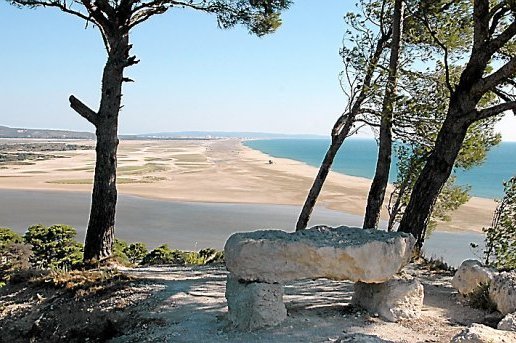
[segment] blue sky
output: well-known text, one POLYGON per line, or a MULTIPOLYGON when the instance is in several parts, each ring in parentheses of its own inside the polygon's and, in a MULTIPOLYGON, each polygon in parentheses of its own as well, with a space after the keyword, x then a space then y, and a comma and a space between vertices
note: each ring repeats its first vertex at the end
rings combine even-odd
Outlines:
MULTIPOLYGON (((138 65, 129 68, 126 74, 137 82, 124 85, 124 106, 120 118, 120 132, 125 134, 164 131, 201 130, 249 131, 328 134, 336 118, 344 108, 345 100, 338 83, 338 74, 341 69, 339 50, 344 30, 343 14, 353 8, 353 1, 329 0, 298 0, 284 15, 284 24, 275 34, 260 38, 248 34, 244 28, 218 30, 214 16, 192 11, 176 10, 152 18, 135 29, 132 35, 133 51, 141 61, 138 65)), ((91 27, 86 29, 81 20, 53 9, 18 9, 0 1, 0 66, 0 125, 37 128, 52 128, 93 131, 92 126, 68 107, 68 96, 72 93, 96 110, 99 101, 100 79, 105 59, 105 52, 98 31, 91 27)), ((500 126, 505 140, 516 140, 516 118, 507 118, 500 126)))

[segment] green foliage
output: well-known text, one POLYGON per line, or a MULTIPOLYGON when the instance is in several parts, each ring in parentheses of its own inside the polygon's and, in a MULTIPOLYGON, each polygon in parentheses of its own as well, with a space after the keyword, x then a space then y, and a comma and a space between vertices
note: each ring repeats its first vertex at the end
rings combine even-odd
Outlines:
POLYGON ((171 250, 166 243, 151 251, 143 258, 142 263, 144 265, 149 265, 170 264, 183 264, 184 260, 181 255, 177 250, 171 250))
POLYGON ((224 252, 222 251, 217 251, 216 249, 210 248, 206 248, 201 250, 200 250, 198 254, 204 259, 204 264, 217 263, 223 263, 224 261, 224 252))
MULTIPOLYGON (((389 204, 389 228, 393 227, 395 222, 399 222, 411 197, 413 188, 425 164, 426 160, 433 150, 437 137, 446 117, 450 95, 445 83, 445 71, 438 68, 434 72, 420 73, 407 73, 403 75, 404 95, 398 99, 398 105, 395 120, 395 131, 404 143, 397 146, 396 151, 398 159, 398 172, 389 204), (423 88, 426 92, 425 96, 420 96, 423 88)), ((491 118, 474 123, 470 126, 458 155, 453 168, 468 169, 483 163, 489 150, 501 141, 499 134, 495 133, 494 126, 499 118, 491 118)), ((443 187, 439 196, 434 205, 426 233, 431 233, 439 221, 449 221, 452 212, 469 200, 470 186, 459 186, 455 184, 456 177, 452 174, 443 187)), ((460 68, 451 68, 449 77, 452 82, 458 79, 460 68)))
POLYGON ((164 264, 187 265, 203 265, 213 263, 223 262, 223 252, 210 248, 203 249, 198 252, 176 250, 172 250, 165 244, 151 251, 145 256, 141 262, 142 265, 155 265, 164 264))
MULTIPOLYGON (((397 146, 398 160, 398 172, 396 181, 394 183, 394 190, 391 194, 389 205, 389 212, 390 216, 389 223, 389 230, 392 230, 394 223, 400 220, 409 201, 415 183, 423 167, 427 151, 419 147, 411 149, 403 145, 397 146)), ((469 186, 459 186, 455 184, 456 176, 451 176, 445 184, 433 208, 432 215, 426 233, 428 235, 434 230, 439 220, 444 221, 449 221, 451 213, 469 200, 469 186)))
POLYGON ((0 228, 0 252, 1 252, 9 245, 15 243, 22 243, 23 241, 23 237, 17 233, 8 228, 0 228))
POLYGON ((148 253, 148 252, 147 248, 145 244, 140 242, 135 242, 137 243, 132 243, 127 246, 124 250, 124 252, 127 257, 131 263, 136 264, 140 263, 145 257, 148 253))
POLYGON ((11 273, 20 270, 30 268, 29 259, 31 255, 31 251, 29 245, 23 244, 23 240, 22 236, 7 228, 0 228, 0 288, 8 280, 11 273))
POLYGON ((218 21, 220 27, 225 28, 229 28, 239 24, 245 25, 251 33, 261 36, 274 32, 281 24, 280 12, 288 8, 293 1, 287 0, 253 0, 249 1, 233 0, 215 0, 213 1, 207 1, 207 5, 211 8, 207 11, 216 13, 218 21))
POLYGON ((505 195, 499 202, 498 206, 494 214, 491 226, 483 230, 486 235, 485 240, 486 244, 485 257, 485 263, 500 270, 511 270, 516 269, 516 176, 504 183, 505 195))
POLYGON ((480 284, 474 291, 467 296, 468 303, 471 307, 484 310, 491 312, 495 311, 497 309, 497 305, 492 301, 489 295, 489 284, 480 284))
POLYGON ((33 254, 30 260, 34 267, 46 269, 47 268, 70 269, 80 264, 83 256, 82 249, 82 244, 75 241, 76 231, 73 227, 59 224, 48 227, 41 225, 30 226, 24 236, 25 242, 31 245, 33 254))
POLYGON ((125 241, 118 239, 115 238, 112 249, 112 253, 115 261, 120 264, 123 265, 130 265, 130 261, 128 257, 125 252, 125 251, 128 247, 128 243, 125 241))

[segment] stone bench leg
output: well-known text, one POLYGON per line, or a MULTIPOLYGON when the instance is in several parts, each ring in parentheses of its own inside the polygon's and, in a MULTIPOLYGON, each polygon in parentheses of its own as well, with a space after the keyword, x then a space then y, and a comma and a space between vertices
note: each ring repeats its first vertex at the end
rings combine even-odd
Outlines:
POLYGON ((257 282, 248 282, 239 280, 230 273, 228 276, 225 295, 228 303, 228 315, 229 319, 237 329, 244 330, 252 330, 279 324, 287 318, 287 312, 283 300, 283 284, 272 284, 257 282))
POLYGON ((363 308, 372 314, 377 314, 383 319, 387 321, 395 322, 401 319, 410 319, 419 317, 423 305, 424 293, 424 287, 416 278, 395 278, 383 283, 370 283, 356 282, 354 289, 354 294, 352 299, 352 303, 363 308))

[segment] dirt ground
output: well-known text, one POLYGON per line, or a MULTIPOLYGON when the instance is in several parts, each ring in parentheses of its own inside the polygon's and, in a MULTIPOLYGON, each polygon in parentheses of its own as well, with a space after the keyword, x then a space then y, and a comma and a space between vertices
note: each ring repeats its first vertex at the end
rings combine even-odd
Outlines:
POLYGON ((351 282, 337 282, 324 279, 293 282, 286 285, 284 301, 288 312, 288 319, 279 326, 252 332, 238 332, 233 330, 226 319, 227 309, 224 293, 227 272, 223 266, 199 267, 154 267, 122 270, 130 278, 100 287, 94 291, 58 289, 41 284, 36 285, 24 283, 9 285, 0 290, 0 342, 136 342, 417 342, 447 342, 465 327, 474 322, 493 326, 500 318, 496 315, 469 307, 461 302, 456 292, 450 285, 451 276, 450 272, 434 272, 419 265, 411 265, 404 269, 421 280, 425 288, 424 308, 420 319, 389 323, 350 305, 353 287, 351 282))

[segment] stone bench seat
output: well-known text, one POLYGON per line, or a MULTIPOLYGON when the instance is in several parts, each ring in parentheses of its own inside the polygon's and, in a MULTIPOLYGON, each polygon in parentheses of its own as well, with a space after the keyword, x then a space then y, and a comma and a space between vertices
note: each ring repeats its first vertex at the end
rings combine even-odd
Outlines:
POLYGON ((380 284, 392 279, 411 258, 415 240, 410 234, 375 230, 367 230, 342 226, 335 228, 319 226, 306 230, 289 233, 277 230, 267 230, 232 234, 225 244, 224 253, 227 268, 230 272, 225 295, 228 301, 229 319, 240 329, 252 329, 277 324, 286 318, 286 310, 283 303, 283 284, 290 281, 308 279, 326 278, 334 280, 348 280, 368 284, 380 284))

